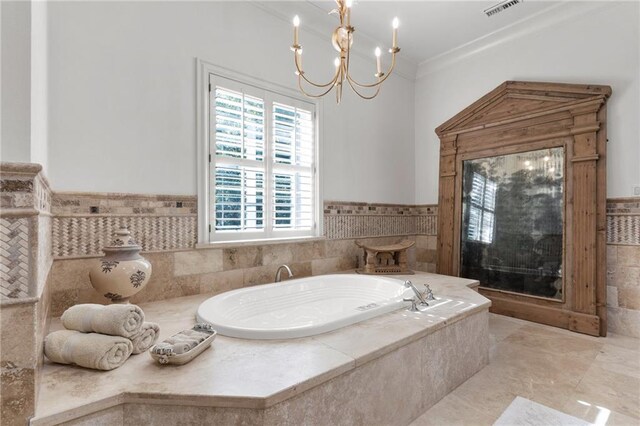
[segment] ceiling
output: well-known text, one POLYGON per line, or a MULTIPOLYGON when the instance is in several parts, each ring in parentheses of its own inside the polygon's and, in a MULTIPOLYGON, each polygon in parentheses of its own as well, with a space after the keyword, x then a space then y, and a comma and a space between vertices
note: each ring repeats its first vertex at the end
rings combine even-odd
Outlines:
MULTIPOLYGON (((498 3, 498 1, 394 1, 355 0, 352 12, 352 24, 356 29, 356 37, 361 34, 383 46, 389 46, 391 42, 391 21, 396 15, 400 21, 398 41, 405 59, 417 64, 512 25, 518 21, 525 20, 542 11, 559 5, 562 1, 546 1, 526 0, 499 13, 489 17, 484 14, 484 10, 498 3)), ((335 1, 306 0, 319 14, 323 14, 335 8, 335 1)))

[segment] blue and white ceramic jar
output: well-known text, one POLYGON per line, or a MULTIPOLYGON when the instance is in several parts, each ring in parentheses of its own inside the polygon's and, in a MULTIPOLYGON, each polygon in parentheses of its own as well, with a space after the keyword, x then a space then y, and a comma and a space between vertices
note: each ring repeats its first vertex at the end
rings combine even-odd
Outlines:
POLYGON ((149 281, 152 270, 151 263, 140 255, 141 248, 131 236, 130 232, 125 228, 121 228, 115 234, 111 245, 103 248, 105 256, 97 261, 90 271, 89 275, 92 286, 102 295, 116 303, 128 303, 128 299, 143 289, 149 281))

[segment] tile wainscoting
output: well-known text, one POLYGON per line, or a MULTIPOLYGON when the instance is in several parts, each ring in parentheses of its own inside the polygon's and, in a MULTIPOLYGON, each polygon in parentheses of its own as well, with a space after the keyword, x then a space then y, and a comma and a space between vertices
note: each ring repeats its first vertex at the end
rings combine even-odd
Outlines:
POLYGON ((48 326, 50 295, 47 279, 52 262, 51 247, 51 192, 40 165, 23 163, 0 163, 0 385, 0 419, 3 424, 23 424, 25 419, 33 414, 37 398, 39 378, 43 360, 42 343, 48 326))
POLYGON ((53 199, 53 239, 52 248, 55 259, 51 274, 52 290, 52 315, 59 315, 67 308, 78 303, 107 303, 105 299, 94 291, 88 279, 88 271, 94 258, 102 255, 101 248, 107 244, 117 227, 127 226, 142 247, 153 268, 151 279, 147 287, 132 299, 133 304, 202 293, 214 294, 245 286, 272 282, 278 265, 288 263, 297 277, 322 274, 352 269, 357 266, 357 256, 362 252, 355 244, 356 239, 378 244, 389 244, 405 237, 416 241, 416 246, 410 252, 411 265, 416 269, 431 272, 435 271, 437 206, 420 206, 326 201, 323 221, 325 238, 307 242, 285 242, 234 246, 222 248, 194 248, 197 241, 197 202, 195 196, 180 196, 92 193, 55 193, 53 199))
POLYGON ((144 251, 162 251, 193 248, 197 241, 197 202, 195 196, 171 196, 109 193, 54 193, 52 209, 54 215, 53 222, 53 238, 52 251, 55 258, 102 256, 102 248, 109 243, 115 231, 121 227, 126 227, 132 232, 144 251))
MULTIPOLYGON (((362 250, 355 245, 355 239, 344 239, 242 246, 220 249, 196 249, 181 251, 149 252, 143 255, 152 263, 153 269, 150 281, 145 288, 131 299, 132 304, 203 293, 215 294, 246 286, 273 282, 277 267, 284 263, 288 264, 296 277, 324 274, 352 269, 356 267, 357 256, 362 250)), ((57 259, 54 263, 51 274, 52 291, 52 315, 58 316, 67 308, 78 303, 105 303, 109 302, 92 288, 87 275, 94 258, 77 258, 73 259, 57 259)), ((435 260, 435 236, 406 236, 417 241, 417 248, 410 251, 410 261, 417 269, 435 271, 435 265, 427 263, 435 260)), ((369 243, 388 244, 397 241, 398 237, 378 237, 361 239, 369 243)))
POLYGON ((607 283, 608 327, 609 331, 619 334, 640 338, 640 197, 612 199, 607 200, 607 283))
POLYGON ((38 297, 46 281, 48 270, 52 260, 51 253, 51 191, 39 165, 23 163, 0 163, 0 300, 4 301, 34 297, 38 297))
MULTIPOLYGON (((92 289, 88 279, 89 264, 102 254, 101 249, 118 227, 127 225, 141 243, 154 268, 150 284, 134 298, 134 302, 152 301, 193 294, 213 294, 244 286, 271 282, 278 264, 289 263, 297 276, 322 274, 355 268, 359 251, 355 244, 356 239, 383 245, 405 237, 417 242, 409 253, 413 269, 431 272, 435 271, 436 251, 437 207, 325 201, 323 222, 325 238, 307 242, 292 242, 195 250, 197 214, 196 197, 120 194, 52 193, 39 165, 2 163, 0 167, 0 261, 2 314, 0 318, 1 335, 2 401, 1 413, 3 421, 18 423, 32 414, 37 396, 39 374, 42 363, 42 343, 49 316, 57 316, 73 304, 85 302, 107 302, 92 289)), ((609 329, 615 333, 640 337, 640 197, 608 200, 607 232, 609 329)))
MULTIPOLYGON (((359 251, 355 245, 355 239, 368 239, 372 242, 383 243, 396 241, 401 237, 413 238, 417 244, 411 252, 412 267, 418 270, 435 272, 436 253, 437 205, 403 205, 329 201, 324 202, 323 224, 326 240, 309 243, 285 243, 218 249, 193 249, 196 243, 197 202, 195 196, 176 196, 94 193, 55 193, 53 199, 53 253, 56 259, 52 272, 52 311, 55 316, 74 303, 106 301, 94 292, 87 278, 90 261, 82 258, 100 256, 102 247, 119 226, 127 226, 140 242, 154 266, 151 283, 133 301, 142 302, 190 294, 215 293, 243 286, 270 282, 279 263, 292 263, 297 276, 313 275, 355 268, 359 251)), ((608 281, 610 331, 640 337, 640 198, 608 199, 607 209, 608 281)))

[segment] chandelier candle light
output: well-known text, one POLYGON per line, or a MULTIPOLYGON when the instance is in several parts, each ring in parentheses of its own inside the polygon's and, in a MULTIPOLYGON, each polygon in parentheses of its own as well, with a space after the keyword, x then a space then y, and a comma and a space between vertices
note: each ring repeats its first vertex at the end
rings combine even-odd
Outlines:
POLYGON ((351 9, 353 0, 336 0, 338 7, 330 12, 339 14, 341 24, 334 31, 332 37, 333 47, 339 52, 339 56, 334 59, 335 73, 331 81, 325 84, 317 84, 307 78, 302 66, 302 47, 299 42, 299 32, 300 20, 297 15, 293 18, 294 32, 294 40, 291 48, 294 53, 294 59, 298 81, 298 85, 302 93, 313 98, 319 98, 327 94, 335 87, 337 104, 341 101, 344 82, 346 81, 356 94, 364 99, 372 99, 378 95, 382 84, 393 71, 396 61, 396 54, 401 50, 397 45, 397 33, 399 22, 397 17, 392 20, 392 47, 388 50, 391 55, 391 64, 389 69, 386 73, 382 72, 381 49, 377 46, 375 50, 376 64, 375 82, 368 84, 359 83, 351 76, 349 70, 351 47, 353 43, 353 36, 355 29, 351 24, 351 9), (322 93, 314 94, 307 92, 303 87, 303 81, 316 88, 324 90, 322 93), (375 89, 371 94, 364 94, 359 91, 365 90, 375 89))

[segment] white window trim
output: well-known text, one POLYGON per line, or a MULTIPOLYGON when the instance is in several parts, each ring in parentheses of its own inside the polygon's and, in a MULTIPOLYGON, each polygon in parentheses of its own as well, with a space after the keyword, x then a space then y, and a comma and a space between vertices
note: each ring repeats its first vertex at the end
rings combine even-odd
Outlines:
MULTIPOLYGON (((197 188, 198 224, 197 229, 199 246, 206 245, 227 244, 231 241, 209 241, 210 208, 209 167, 210 139, 209 124, 209 75, 213 74, 228 79, 254 86, 308 103, 315 104, 315 165, 316 169, 315 190, 315 232, 309 238, 316 238, 323 235, 323 223, 322 216, 323 210, 322 179, 322 138, 323 132, 320 125, 322 114, 322 100, 314 100, 303 96, 297 90, 243 74, 214 64, 198 58, 196 62, 197 74, 197 118, 197 188)), ((270 238, 264 238, 253 241, 274 241, 279 238, 274 236, 270 238)))

